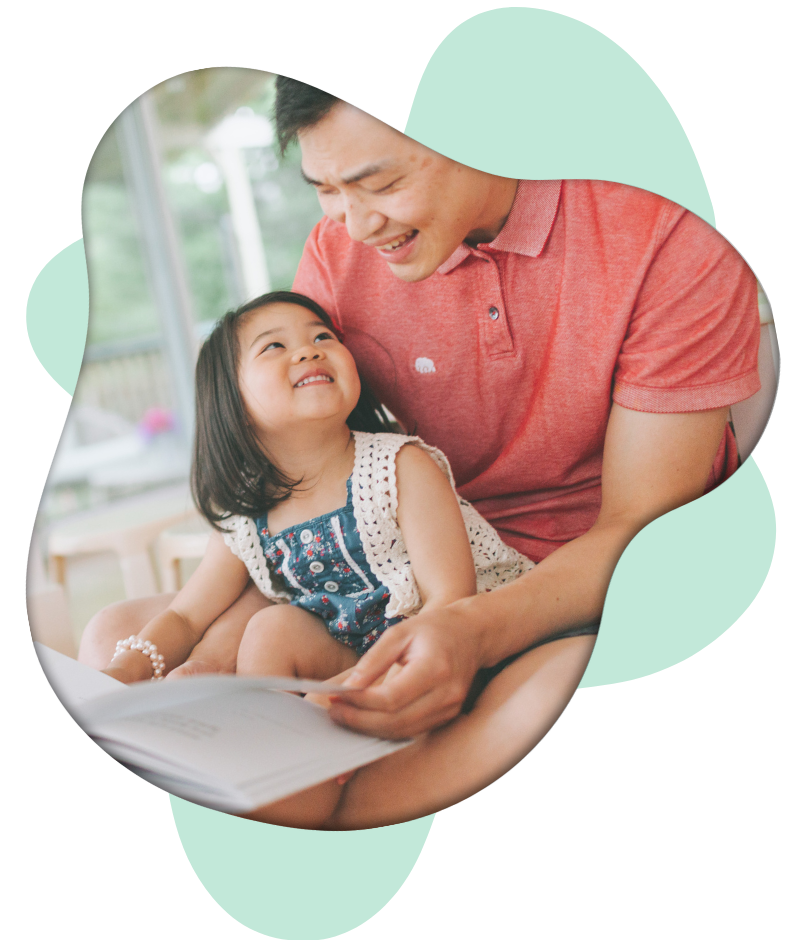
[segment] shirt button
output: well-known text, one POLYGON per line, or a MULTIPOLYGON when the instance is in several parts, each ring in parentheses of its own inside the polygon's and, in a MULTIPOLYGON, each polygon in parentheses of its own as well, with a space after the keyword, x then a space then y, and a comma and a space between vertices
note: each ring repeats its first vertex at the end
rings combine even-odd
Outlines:
POLYGON ((339 586, 336 582, 332 581, 327 581, 324 586, 326 591, 333 593, 337 592, 339 590, 339 586))
POLYGON ((321 573, 324 569, 324 564, 318 561, 313 561, 315 562, 310 563, 309 567, 311 572, 316 573, 321 573))
POLYGON ((497 307, 491 306, 488 311, 490 319, 494 321, 499 318, 499 311, 497 307))
POLYGON ((314 535, 312 531, 308 529, 304 529, 300 534, 300 541, 305 545, 310 543, 314 540, 314 535))

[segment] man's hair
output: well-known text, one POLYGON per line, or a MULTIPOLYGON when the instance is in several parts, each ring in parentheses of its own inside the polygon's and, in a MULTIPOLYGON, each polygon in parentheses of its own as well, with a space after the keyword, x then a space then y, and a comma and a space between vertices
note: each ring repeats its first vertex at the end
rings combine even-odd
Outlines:
MULTIPOLYGON (((341 338, 339 332, 324 309, 309 297, 290 291, 275 291, 259 297, 228 313, 219 321, 202 347, 197 362, 195 383, 196 397, 195 439, 191 475, 191 489, 195 504, 209 523, 221 532, 222 524, 231 514, 259 518, 279 502, 289 497, 301 481, 291 480, 268 459, 252 426, 243 401, 238 379, 239 329, 248 314, 272 304, 285 303, 307 308, 341 338)), ((389 432, 398 430, 387 416, 363 377, 359 375, 361 386, 360 399, 346 422, 352 431, 389 432)))
POLYGON ((274 114, 277 132, 277 138, 282 155, 288 146, 297 136, 298 132, 318 124, 330 111, 340 99, 319 89, 282 75, 276 78, 276 96, 274 114))

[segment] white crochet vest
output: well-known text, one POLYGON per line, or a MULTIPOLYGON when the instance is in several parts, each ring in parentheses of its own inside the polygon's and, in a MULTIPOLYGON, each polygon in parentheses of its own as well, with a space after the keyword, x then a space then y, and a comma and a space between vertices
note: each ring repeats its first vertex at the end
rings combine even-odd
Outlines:
MULTIPOLYGON (((411 616, 419 610, 422 604, 397 519, 398 498, 395 461, 398 452, 405 443, 416 444, 432 457, 455 489, 453 476, 447 459, 441 451, 424 443, 421 438, 387 433, 353 432, 355 439, 355 459, 351 482, 352 504, 364 553, 372 571, 391 594, 385 613, 386 617, 411 616)), ((493 527, 466 501, 457 496, 471 547, 476 572, 478 593, 489 591, 512 581, 534 567, 533 562, 503 542, 493 527)), ((294 595, 274 587, 260 541, 255 521, 246 517, 234 516, 225 521, 225 542, 237 557, 243 561, 256 585, 264 596, 277 603, 288 603, 294 595)))

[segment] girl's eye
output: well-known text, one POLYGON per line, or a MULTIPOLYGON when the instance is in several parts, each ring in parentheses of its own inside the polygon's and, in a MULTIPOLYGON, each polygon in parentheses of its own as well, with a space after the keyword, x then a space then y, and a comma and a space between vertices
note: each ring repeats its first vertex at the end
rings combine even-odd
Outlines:
POLYGON ((329 332, 324 332, 319 334, 315 338, 315 343, 319 340, 336 340, 333 334, 329 332))
POLYGON ((281 342, 275 341, 268 344, 261 349, 261 352, 264 353, 270 349, 279 347, 280 348, 284 348, 284 346, 281 342))

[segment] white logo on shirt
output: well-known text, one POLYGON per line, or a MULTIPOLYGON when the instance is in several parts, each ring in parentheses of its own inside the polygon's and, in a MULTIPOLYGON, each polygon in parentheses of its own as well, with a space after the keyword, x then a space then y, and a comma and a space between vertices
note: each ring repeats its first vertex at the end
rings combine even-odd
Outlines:
POLYGON ((418 373, 432 373, 436 372, 435 364, 431 359, 424 357, 420 357, 415 360, 415 368, 418 373))

